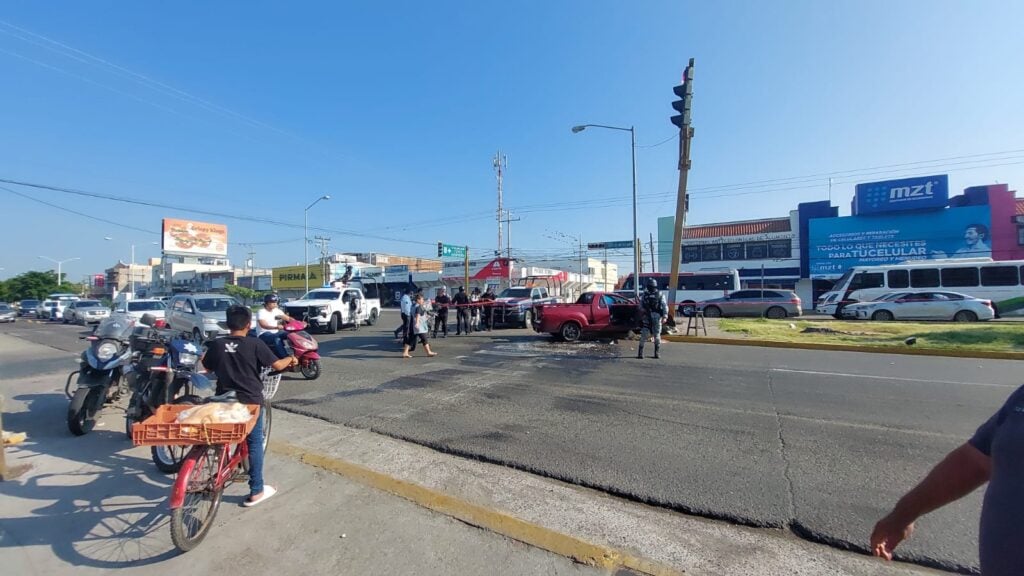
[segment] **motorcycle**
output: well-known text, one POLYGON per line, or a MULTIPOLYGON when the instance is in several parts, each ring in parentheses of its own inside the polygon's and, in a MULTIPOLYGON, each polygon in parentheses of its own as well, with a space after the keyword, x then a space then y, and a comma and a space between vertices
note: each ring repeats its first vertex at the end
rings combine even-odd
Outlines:
POLYGON ((282 329, 286 332, 285 347, 289 353, 297 357, 299 361, 297 367, 287 368, 288 372, 298 369, 307 380, 315 380, 321 375, 321 364, 317 341, 305 329, 309 326, 304 322, 293 320, 283 324, 282 329))
POLYGON ((76 436, 86 435, 95 427, 97 416, 105 404, 115 402, 127 391, 125 375, 131 368, 132 351, 129 345, 129 336, 134 324, 121 319, 110 319, 100 324, 92 335, 81 338, 89 341, 89 347, 81 353, 80 367, 78 371, 77 387, 72 394, 68 385, 70 402, 67 413, 67 422, 69 430, 76 436))
MULTIPOLYGON (((133 331, 130 340, 133 352, 133 369, 129 377, 129 388, 133 391, 125 415, 126 434, 131 438, 133 424, 152 416, 160 405, 183 403, 193 404, 202 401, 196 393, 201 390, 212 392, 213 386, 206 378, 196 372, 200 351, 188 333, 181 333, 161 329, 162 325, 154 316, 147 314, 141 318, 140 323, 133 331)), ((165 473, 177 473, 189 446, 152 446, 150 455, 158 469, 165 473)))

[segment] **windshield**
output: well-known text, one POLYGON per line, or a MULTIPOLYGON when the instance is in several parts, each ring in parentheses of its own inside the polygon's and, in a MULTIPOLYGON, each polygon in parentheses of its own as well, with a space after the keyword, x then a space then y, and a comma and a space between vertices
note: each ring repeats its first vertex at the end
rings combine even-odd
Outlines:
POLYGON ((526 298, 530 297, 531 290, 528 288, 508 288, 503 290, 499 296, 499 297, 504 298, 526 298))
POLYGON ((144 311, 154 311, 165 310, 165 306, 163 302, 155 301, 153 302, 129 302, 127 308, 129 312, 144 311))
POLYGON ((851 268, 844 273, 834 284, 832 289, 836 291, 840 291, 846 288, 847 283, 854 272, 854 269, 851 268))
POLYGON ((84 300, 82 301, 78 301, 75 308, 98 307, 102 307, 102 303, 98 301, 93 301, 89 300, 89 301, 84 300))
POLYGON ((101 338, 105 338, 126 339, 129 335, 135 324, 124 317, 119 318, 113 318, 103 321, 96 329, 94 336, 101 338))
POLYGON ((39 302, 38 300, 22 300, 20 304, 23 308, 34 307, 38 306, 39 302))
POLYGON ((200 312, 224 312, 231 306, 238 305, 238 302, 231 298, 205 298, 203 299, 195 299, 196 306, 200 312))
POLYGON ((11 307, 9 305, 5 304, 0 304, 0 311, 10 311, 11 309, 11 307))
POLYGON ((303 296, 302 300, 333 300, 338 298, 341 293, 336 291, 322 290, 318 291, 312 291, 303 296))

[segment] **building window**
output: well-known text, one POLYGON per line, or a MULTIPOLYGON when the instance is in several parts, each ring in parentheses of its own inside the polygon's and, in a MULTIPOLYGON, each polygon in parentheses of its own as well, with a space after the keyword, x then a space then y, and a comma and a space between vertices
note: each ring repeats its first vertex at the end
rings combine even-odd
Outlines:
POLYGON ((768 256, 768 244, 765 242, 748 242, 746 245, 746 257, 748 260, 757 259, 766 259, 768 256))
POLYGON ((710 261, 720 261, 722 258, 722 246, 719 244, 702 245, 701 256, 701 260, 705 262, 710 261))
POLYGON ((694 246, 683 246, 682 250, 683 252, 682 257, 683 263, 697 262, 701 262, 701 246, 694 246))
POLYGON ((792 242, 789 238, 784 240, 774 240, 769 242, 768 245, 769 256, 774 259, 787 259, 792 257, 792 242))
POLYGON ((1018 244, 1022 246, 1024 246, 1024 226, 1020 226, 1019 228, 1018 226, 1018 244))
POLYGON ((740 260, 744 259, 744 243, 728 243, 724 245, 724 260, 740 260))
POLYGON ((906 288, 910 287, 909 276, 909 272, 906 270, 891 270, 887 272, 888 278, 888 287, 893 289, 906 288))

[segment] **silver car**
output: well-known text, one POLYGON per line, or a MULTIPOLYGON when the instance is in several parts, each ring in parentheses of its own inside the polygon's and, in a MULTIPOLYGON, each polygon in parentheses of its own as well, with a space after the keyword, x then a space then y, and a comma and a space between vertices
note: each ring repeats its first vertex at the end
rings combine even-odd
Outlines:
POLYGON ((201 341, 226 335, 230 332, 227 327, 225 312, 229 307, 241 304, 231 296, 220 294, 207 294, 179 294, 172 297, 167 306, 164 315, 169 328, 177 331, 191 333, 196 341, 201 341))
POLYGON ((166 307, 165 302, 157 299, 141 299, 119 303, 114 313, 124 314, 136 321, 141 320, 142 316, 146 314, 151 314, 157 319, 164 319, 166 307))
POLYGON ((888 321, 897 320, 938 320, 962 322, 971 322, 994 319, 995 314, 991 301, 975 298, 966 294, 943 291, 924 291, 920 292, 903 292, 886 295, 875 301, 850 304, 845 307, 843 313, 844 317, 862 320, 888 321))
POLYGON ((18 315, 18 311, 5 303, 0 305, 0 323, 16 322, 18 315))
POLYGON ((62 319, 64 324, 71 323, 85 325, 94 323, 97 324, 110 317, 110 309, 97 300, 77 300, 69 303, 64 310, 63 318, 62 319))
POLYGON ((748 289, 732 292, 727 296, 703 301, 697 304, 698 311, 702 311, 706 317, 735 317, 739 316, 764 317, 775 319, 780 319, 788 317, 797 317, 802 315, 801 300, 794 292, 782 290, 758 289, 748 289))

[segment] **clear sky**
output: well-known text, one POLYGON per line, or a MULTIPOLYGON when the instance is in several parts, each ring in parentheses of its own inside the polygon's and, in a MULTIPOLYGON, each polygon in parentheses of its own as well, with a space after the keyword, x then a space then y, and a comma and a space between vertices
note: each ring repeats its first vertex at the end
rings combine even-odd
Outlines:
MULTIPOLYGON (((303 207, 324 193, 333 197, 310 211, 310 225, 330 237, 333 251, 377 251, 431 257, 437 241, 471 245, 476 254, 496 248, 494 153, 499 149, 510 158, 505 181, 506 204, 520 219, 512 228, 513 253, 538 261, 572 252, 557 234, 582 235, 584 242, 628 239, 631 233, 629 133, 593 130, 573 135, 569 127, 586 122, 637 127, 640 231, 645 242, 660 216, 674 214, 677 144, 670 103, 688 57, 696 58, 691 223, 784 216, 800 202, 827 198, 830 173, 833 199, 846 214, 855 183, 906 175, 949 173, 951 190, 992 182, 1024 183, 1024 71, 1019 38, 1024 3, 1013 1, 788 1, 778 2, 588 1, 458 2, 41 2, 22 0, 0 6, 0 177, 174 206, 157 208, 3 184, 5 188, 81 213, 72 215, 0 189, 5 215, 0 277, 49 266, 37 256, 82 259, 64 267, 74 281, 110 266, 136 243, 137 260, 156 255, 160 218, 170 216, 227 223, 231 242, 256 242, 257 266, 301 262, 303 207), (203 216, 189 209, 232 214, 243 220, 203 216), (273 219, 293 226, 256 223, 243 218, 273 219)), ((239 265, 247 248, 234 244, 229 254, 239 265)))

